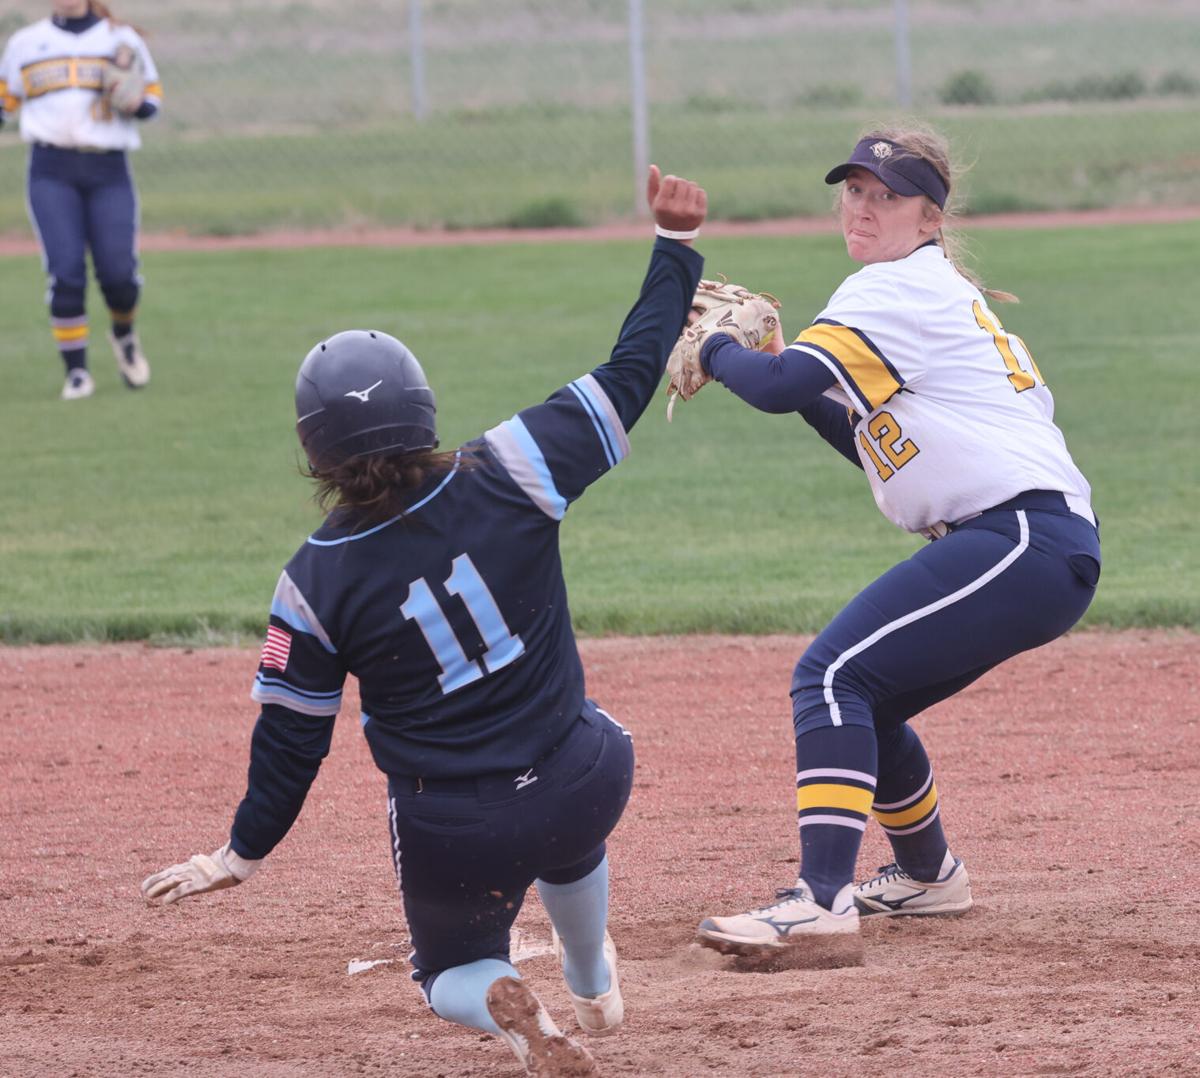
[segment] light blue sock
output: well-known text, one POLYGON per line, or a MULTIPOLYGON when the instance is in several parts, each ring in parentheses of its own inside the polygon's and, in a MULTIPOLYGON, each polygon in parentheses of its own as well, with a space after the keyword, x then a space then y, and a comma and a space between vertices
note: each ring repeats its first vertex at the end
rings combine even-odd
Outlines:
POLYGON ((563 943, 564 954, 563 969, 568 987, 578 996, 597 997, 610 989, 610 976, 603 954, 603 943, 607 924, 609 880, 608 865, 606 856, 590 874, 570 884, 551 884, 538 879, 537 887, 542 902, 563 943))
POLYGON ((496 959, 484 959, 450 968, 438 974, 429 993, 430 1007, 442 1018, 485 1032, 499 1036, 501 1031, 488 1012, 486 1001, 488 989, 493 982, 502 977, 520 978, 520 974, 511 964, 496 959))

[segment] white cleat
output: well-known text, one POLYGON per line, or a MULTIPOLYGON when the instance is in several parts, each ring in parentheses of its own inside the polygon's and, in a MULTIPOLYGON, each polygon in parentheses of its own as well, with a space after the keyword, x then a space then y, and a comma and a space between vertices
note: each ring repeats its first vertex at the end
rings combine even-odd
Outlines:
POLYGON ((145 387, 150 380, 150 367, 141 347, 137 334, 133 332, 122 338, 118 338, 110 332, 108 337, 117 361, 118 370, 127 387, 133 389, 145 387))
POLYGON ((960 915, 970 909, 973 903, 968 875, 962 861, 947 853, 938 879, 931 882, 917 881, 894 864, 881 867, 876 876, 858 885, 854 892, 854 901, 861 916, 868 917, 960 915))
POLYGON ((594 1078, 598 1073, 593 1059, 586 1049, 560 1031, 533 992, 524 981, 513 977, 502 977, 490 984, 487 995, 487 1008, 505 1040, 524 1066, 527 1074, 541 1078, 594 1078))
POLYGON ((62 400, 75 400, 89 397, 94 393, 95 385, 93 379, 88 370, 81 368, 77 368, 69 371, 60 395, 62 400))
MULTIPOLYGON (((624 1006, 619 984, 617 968, 617 954, 614 942, 606 932, 603 947, 603 953, 610 976, 610 988, 597 997, 577 996, 567 984, 568 993, 574 1006, 579 1025, 587 1033, 594 1036, 603 1036, 614 1032, 624 1019, 624 1006)), ((561 964, 563 960, 563 946, 557 931, 552 928, 552 942, 555 954, 561 964)))
POLYGON ((817 903, 804 879, 798 879, 795 887, 778 890, 776 903, 738 915, 705 919, 698 928, 698 941, 701 945, 742 959, 743 968, 766 969, 795 968, 825 968, 862 964, 862 949, 857 908, 852 899, 852 885, 844 886, 836 897, 831 911, 817 903))

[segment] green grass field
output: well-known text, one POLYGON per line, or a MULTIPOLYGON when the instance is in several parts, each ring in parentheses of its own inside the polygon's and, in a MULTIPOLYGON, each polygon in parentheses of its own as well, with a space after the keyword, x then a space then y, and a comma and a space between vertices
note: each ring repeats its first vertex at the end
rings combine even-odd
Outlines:
MULTIPOLYGON (((339 131, 331 142, 325 132, 256 135, 221 134, 170 141, 151 128, 134 160, 146 230, 225 235, 285 229, 385 225, 464 228, 538 224, 592 224, 631 216, 633 198, 627 117, 618 111, 549 114, 518 110, 478 120, 457 115, 424 127, 404 118, 386 125, 339 131)), ((1200 128, 1200 103, 1185 107, 1162 103, 1133 108, 1123 104, 945 113, 934 116, 969 169, 957 189, 968 213, 1095 208, 1109 205, 1200 204, 1200 180, 1194 163, 1194 132, 1200 128)), ((651 143, 654 157, 667 171, 703 178, 716 219, 756 219, 827 213, 833 197, 821 181, 829 166, 842 159, 873 115, 863 110, 788 110, 770 113, 744 104, 713 114, 691 107, 655 110, 651 143), (772 147, 770 154, 729 152, 734 145, 772 147)), ((25 149, 10 132, 0 138, 0 187, 15 192, 24 190, 25 149)), ((23 199, 0 200, 0 234, 29 234, 23 199)))
MULTIPOLYGON (((415 118, 407 3, 397 0, 265 0, 252 6, 225 0, 124 0, 118 12, 144 29, 164 80, 164 112, 144 128, 144 148, 134 156, 146 231, 230 234, 283 229, 404 225, 429 228, 592 223, 633 216, 634 196, 627 5, 586 0, 446 0, 424 4, 425 122, 415 118)), ((1024 0, 1004 5, 926 0, 911 10, 912 111, 950 134, 958 159, 973 166, 960 185, 969 213, 1130 205, 1200 205, 1195 135, 1200 128, 1200 8, 1173 0, 1144 0, 1123 7, 1106 0, 1024 0), (943 87, 966 72, 992 89, 986 105, 947 105, 943 87), (1049 83, 1079 87, 1090 80, 1102 88, 1067 101, 1047 93, 1049 83), (1137 87, 1104 97, 1105 79, 1137 87)), ((831 200, 820 179, 866 125, 897 117, 893 3, 881 0, 658 0, 644 6, 650 156, 667 170, 701 178, 710 192, 713 217, 760 219, 825 212, 831 200)), ((26 150, 9 123, 0 134, 0 190, 0 235, 28 232, 22 197, 26 150)), ((0 39, 46 11, 45 0, 12 0, 0 14, 0 39)))
MULTIPOLYGON (((312 342, 341 328, 368 326, 398 334, 420 355, 439 395, 442 443, 464 441, 604 359, 641 278, 649 244, 617 242, 580 245, 152 254, 146 257, 142 336, 155 368, 153 384, 136 395, 121 387, 99 323, 92 328, 97 396, 72 405, 57 400, 61 375, 46 324, 37 259, 0 258, 0 330, 6 343, 6 392, 0 400, 0 442, 7 464, 0 486, 0 639, 10 642, 94 639, 225 641, 259 635, 276 575, 318 520, 298 468, 291 395, 295 369, 312 342)), ((861 586, 921 542, 896 530, 877 513, 862 475, 826 448, 799 419, 758 414, 714 386, 665 423, 661 398, 632 433, 633 455, 568 513, 562 541, 575 619, 582 633, 815 631, 861 586)), ((1006 324, 1029 342, 1058 400, 1058 418, 1077 460, 1093 484, 1105 542, 1105 574, 1086 625, 1200 627, 1200 577, 1191 551, 1198 496, 1192 412, 1200 391, 1196 353, 1199 222, 1180 225, 976 234, 974 244, 988 282, 1021 293, 1024 303, 1004 311, 1006 324)), ((720 239, 704 244, 709 268, 781 296, 787 331, 801 329, 851 267, 835 236, 806 239, 720 239)))

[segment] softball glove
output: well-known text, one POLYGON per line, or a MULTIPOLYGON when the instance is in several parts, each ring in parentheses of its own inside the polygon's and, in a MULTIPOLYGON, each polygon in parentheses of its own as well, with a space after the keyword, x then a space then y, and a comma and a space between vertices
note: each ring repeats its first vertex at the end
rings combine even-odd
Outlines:
POLYGON ((129 116, 136 112, 144 100, 146 83, 144 63, 138 52, 126 43, 117 47, 114 57, 105 64, 102 91, 114 111, 122 115, 129 116))
POLYGON ((701 280, 693 299, 692 316, 669 356, 666 368, 669 377, 667 419, 671 420, 676 399, 688 400, 712 379, 701 366, 700 353, 704 343, 712 333, 726 333, 745 348, 759 350, 770 341, 779 330, 779 301, 768 293, 755 293, 722 277, 721 281, 701 280))

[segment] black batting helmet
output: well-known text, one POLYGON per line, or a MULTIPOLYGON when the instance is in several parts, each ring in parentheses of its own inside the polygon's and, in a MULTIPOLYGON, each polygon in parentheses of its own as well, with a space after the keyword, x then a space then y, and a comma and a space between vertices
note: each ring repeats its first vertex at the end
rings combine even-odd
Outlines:
POLYGON ((312 468, 323 471, 356 457, 436 448, 435 397, 416 358, 404 344, 387 333, 349 329, 318 343, 307 355, 298 372, 295 391, 298 436, 312 468))

